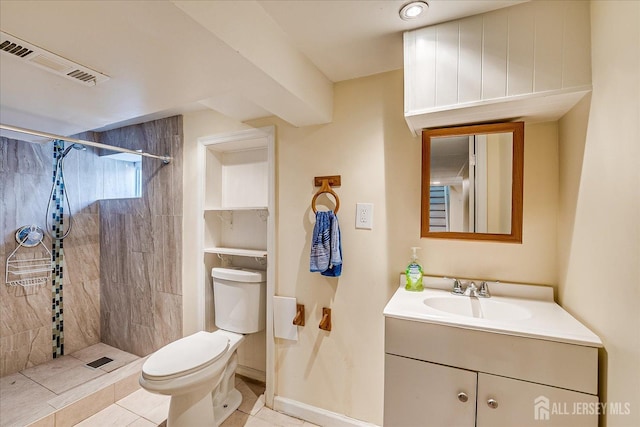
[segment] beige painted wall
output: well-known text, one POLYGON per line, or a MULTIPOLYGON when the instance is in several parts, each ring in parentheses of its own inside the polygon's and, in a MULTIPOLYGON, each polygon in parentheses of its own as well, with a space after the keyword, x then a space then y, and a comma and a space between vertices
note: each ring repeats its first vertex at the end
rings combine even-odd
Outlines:
POLYGON ((564 307, 582 321, 602 338, 605 348, 601 355, 601 401, 612 403, 631 403, 631 414, 602 416, 601 424, 610 427, 640 426, 640 305, 640 190, 640 78, 640 1, 604 1, 591 3, 593 90, 591 100, 583 101, 560 121, 560 190, 559 233, 559 298, 564 307))
MULTIPOLYGON (((594 92, 560 121, 525 126, 524 232, 522 245, 481 242, 462 242, 419 238, 420 179, 420 143, 409 132, 402 116, 402 72, 398 71, 336 84, 334 121, 329 125, 295 128, 275 118, 253 121, 252 126, 276 125, 278 176, 278 235, 277 295, 296 296, 307 308, 307 323, 297 343, 277 341, 275 394, 377 424, 382 423, 383 375, 383 308, 396 287, 397 276, 407 261, 410 246, 422 246, 421 257, 426 273, 544 284, 559 284, 559 297, 565 307, 602 337, 606 347, 603 366, 603 400, 633 402, 632 417, 610 416, 603 420, 610 426, 640 425, 640 372, 637 363, 640 358, 638 302, 639 298, 640 237, 638 233, 638 139, 640 118, 638 110, 638 2, 597 2, 592 5, 594 92), (313 176, 342 174, 340 218, 343 236, 344 270, 341 278, 332 279, 308 272, 308 249, 314 221, 309 204, 314 193, 313 176), (355 203, 374 202, 374 230, 354 229, 355 203), (322 306, 333 308, 333 332, 325 333, 317 328, 322 306), (615 220, 608 224, 600 220, 611 212, 600 201, 602 197, 614 207, 615 220)), ((196 181, 198 170, 194 162, 197 137, 247 127, 210 111, 185 115, 184 240, 194 233, 195 220, 200 213, 196 181)), ((196 314, 195 273, 200 257, 195 246, 184 245, 184 334, 197 330, 196 314)))
MULTIPOLYGON (((410 237, 417 237, 418 233, 408 236, 403 246, 423 246, 422 254, 423 266, 427 274, 473 278, 494 279, 505 281, 552 285, 556 284, 556 217, 558 198, 558 160, 557 121, 525 125, 525 149, 523 223, 523 244, 513 244, 432 239, 410 240, 410 237)), ((419 190, 412 197, 412 206, 409 211, 398 211, 396 220, 415 231, 419 226, 419 190)), ((403 254, 408 251, 399 244, 396 250, 403 254)))
MULTIPOLYGON (((278 176, 278 274, 276 294, 293 296, 306 305, 308 325, 301 329, 299 342, 277 341, 275 394, 376 424, 382 424, 384 328, 382 310, 397 287, 398 275, 407 265, 411 246, 422 246, 420 257, 428 274, 495 279, 555 285, 556 277, 555 253, 558 167, 556 122, 525 126, 524 240, 522 245, 497 243, 420 239, 421 140, 412 136, 403 118, 403 79, 401 70, 335 84, 334 121, 328 125, 296 128, 276 119, 253 121, 254 127, 276 124, 278 176), (341 278, 327 278, 309 271, 309 250, 314 221, 310 206, 314 193, 313 176, 342 175, 342 186, 336 189, 341 201, 339 216, 341 226, 344 264, 341 278), (374 230, 355 230, 356 202, 374 203, 374 230), (333 329, 329 334, 318 329, 322 307, 332 307, 333 329)), ((334 201, 323 197, 318 200, 331 206, 334 201)))

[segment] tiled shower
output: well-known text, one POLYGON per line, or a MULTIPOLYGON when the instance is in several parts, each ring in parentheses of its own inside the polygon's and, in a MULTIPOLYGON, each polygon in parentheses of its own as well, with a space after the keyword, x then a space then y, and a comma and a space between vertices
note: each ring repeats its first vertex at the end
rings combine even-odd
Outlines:
MULTIPOLYGON (((62 315, 64 354, 70 354, 100 342, 140 356, 148 354, 182 335, 182 285, 181 281, 182 209, 182 117, 169 118, 98 133, 91 132, 75 136, 76 138, 173 156, 172 162, 166 166, 159 160, 145 159, 142 164, 142 198, 103 200, 117 195, 121 184, 114 170, 120 166, 118 161, 105 158, 99 150, 89 147, 84 151, 71 150, 64 164, 65 190, 69 197, 74 228, 64 240, 63 303, 62 315)), ((45 229, 45 217, 52 181, 53 142, 41 144, 0 138, 0 262, 4 270, 6 259, 16 247, 15 231, 24 225, 36 224, 45 229)), ((4 376, 53 360, 52 343, 52 281, 34 287, 7 286, 4 273, 0 275, 0 376, 4 376)), ((52 240, 45 236, 45 243, 51 251, 52 240)))

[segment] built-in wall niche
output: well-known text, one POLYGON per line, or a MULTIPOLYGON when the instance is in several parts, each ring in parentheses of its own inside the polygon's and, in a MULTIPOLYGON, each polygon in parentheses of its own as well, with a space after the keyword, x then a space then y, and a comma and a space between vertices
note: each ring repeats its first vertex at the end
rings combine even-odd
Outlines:
MULTIPOLYGON (((271 312, 270 302, 274 292, 275 273, 272 267, 275 263, 275 152, 274 127, 251 129, 199 138, 199 155, 203 165, 202 178, 203 204, 202 221, 198 235, 201 240, 203 261, 197 269, 201 279, 198 283, 199 290, 204 297, 200 309, 203 330, 215 330, 214 298, 211 271, 213 267, 238 267, 266 271, 267 313, 271 312)), ((274 372, 273 359, 268 357, 274 353, 271 318, 271 314, 267 314, 266 328, 258 333, 248 334, 238 352, 238 364, 237 373, 266 383, 266 401, 273 402, 273 384, 269 379, 274 372)))
POLYGON ((237 209, 266 208, 268 204, 268 155, 266 147, 258 145, 258 141, 248 141, 237 148, 226 144, 218 144, 207 147, 207 154, 205 200, 205 209, 237 209))
POLYGON ((103 175, 102 183, 103 187, 103 195, 102 199, 112 199, 135 198, 142 197, 142 156, 128 153, 116 153, 112 154, 100 156, 103 175))
POLYGON ((205 196, 205 235, 204 248, 205 252, 231 256, 235 255, 258 258, 265 258, 267 245, 266 222, 268 215, 268 153, 263 139, 216 144, 207 146, 205 196))
POLYGON ((262 258, 266 256, 267 240, 266 228, 267 212, 266 208, 255 208, 251 209, 211 209, 205 211, 205 236, 204 249, 206 253, 213 253, 230 256, 236 255, 249 257, 262 258))

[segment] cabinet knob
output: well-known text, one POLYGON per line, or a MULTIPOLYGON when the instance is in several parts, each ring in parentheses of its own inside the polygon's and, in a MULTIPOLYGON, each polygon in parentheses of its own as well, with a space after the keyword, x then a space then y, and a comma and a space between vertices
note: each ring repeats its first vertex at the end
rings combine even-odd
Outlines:
POLYGON ((497 400, 493 399, 488 399, 487 402, 487 404, 490 408, 495 409, 498 407, 498 403, 497 400))
POLYGON ((459 392, 457 396, 459 400, 459 401, 463 402, 467 402, 468 400, 468 395, 466 393, 462 392, 459 392))

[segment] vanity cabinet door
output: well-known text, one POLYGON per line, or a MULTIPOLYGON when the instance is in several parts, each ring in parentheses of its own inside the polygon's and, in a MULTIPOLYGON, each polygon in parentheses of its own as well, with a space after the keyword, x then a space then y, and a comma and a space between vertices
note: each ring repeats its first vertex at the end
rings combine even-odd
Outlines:
POLYGON ((493 375, 478 373, 477 427, 539 427, 543 425, 547 427, 597 427, 598 423, 597 407, 598 401, 597 396, 493 375))
POLYGON ((464 370, 393 355, 385 353, 385 366, 384 427, 474 427, 476 414, 476 396, 477 372, 464 370))

